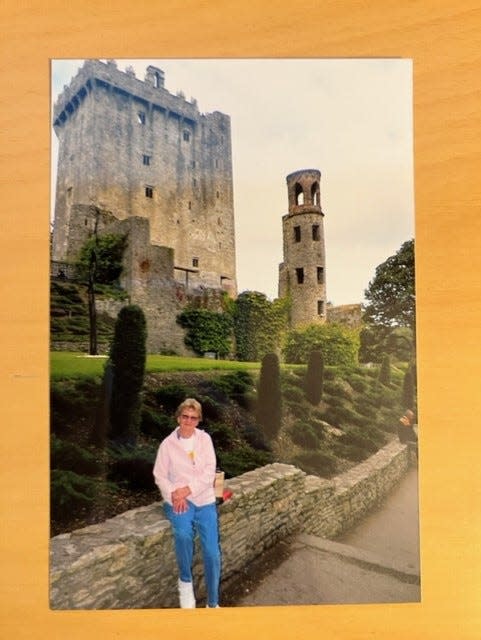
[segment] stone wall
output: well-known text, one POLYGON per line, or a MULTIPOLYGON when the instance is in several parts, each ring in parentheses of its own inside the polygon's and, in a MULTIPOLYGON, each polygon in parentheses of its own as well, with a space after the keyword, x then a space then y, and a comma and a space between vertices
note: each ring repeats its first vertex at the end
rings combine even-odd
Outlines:
MULTIPOLYGON (((280 540, 296 532, 304 532, 331 538, 348 529, 384 498, 403 475, 411 463, 412 454, 408 447, 393 441, 366 461, 331 480, 310 476, 293 466, 277 463, 260 468, 229 480, 228 485, 234 497, 219 507, 221 541, 223 557, 223 580, 227 581, 257 556, 280 540)), ((161 502, 126 512, 103 523, 51 538, 50 588, 51 608, 56 609, 100 609, 161 608, 178 606, 176 589, 177 572, 170 526, 163 514, 161 502)), ((197 548, 194 570, 197 595, 204 595, 201 558, 197 548)))

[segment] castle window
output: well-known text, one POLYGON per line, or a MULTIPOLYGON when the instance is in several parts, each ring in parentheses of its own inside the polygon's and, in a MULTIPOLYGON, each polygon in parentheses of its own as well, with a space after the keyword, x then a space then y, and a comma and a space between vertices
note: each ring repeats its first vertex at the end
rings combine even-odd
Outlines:
POLYGON ((316 225, 312 225, 312 240, 314 241, 318 241, 320 240, 320 236, 319 225, 315 224, 316 225))
POLYGON ((216 198, 219 198, 220 196, 220 194, 218 190, 216 193, 216 198))
POLYGON ((324 282, 324 271, 323 267, 317 267, 317 281, 320 285, 321 284, 324 282))
POLYGON ((320 316, 324 315, 324 301, 322 300, 318 300, 317 305, 317 312, 320 316))
POLYGON ((153 198, 153 187, 151 186, 145 186, 145 196, 149 198, 153 198))
POLYGON ((197 180, 195 177, 193 180, 193 186, 196 187, 197 185, 197 180))
POLYGON ((299 226, 295 226, 294 229, 294 241, 296 242, 300 242, 301 240, 301 227, 299 226))
POLYGON ((199 265, 199 258, 195 257, 192 260, 192 266, 197 268, 199 265))
POLYGON ((190 132, 186 130, 184 130, 183 133, 183 140, 187 142, 191 141, 190 140, 190 132))
POLYGON ((150 164, 151 156, 147 155, 143 155, 143 165, 149 166, 150 164))
POLYGON ((304 193, 302 187, 299 183, 296 183, 295 188, 295 195, 296 205, 303 205, 304 203, 304 193))
POLYGON ((140 124, 145 125, 146 121, 146 116, 145 112, 141 111, 139 111, 137 115, 139 125, 140 124))
POLYGON ((297 283, 299 284, 303 284, 304 282, 304 269, 302 268, 296 268, 296 273, 297 283))
POLYGON ((72 200, 72 187, 68 187, 70 188, 67 188, 67 204, 71 204, 72 200))
POLYGON ((311 188, 311 195, 312 203, 317 206, 320 204, 319 197, 319 186, 317 182, 314 182, 311 188))
POLYGON ((188 203, 188 209, 191 210, 192 206, 192 204, 190 200, 188 203))

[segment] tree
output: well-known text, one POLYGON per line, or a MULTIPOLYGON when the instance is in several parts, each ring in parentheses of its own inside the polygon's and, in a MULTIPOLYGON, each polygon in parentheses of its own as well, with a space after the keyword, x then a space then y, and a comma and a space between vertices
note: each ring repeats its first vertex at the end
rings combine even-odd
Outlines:
POLYGON ((402 396, 402 403, 404 407, 408 409, 415 410, 416 402, 415 379, 415 367, 412 363, 406 371, 403 381, 402 396))
POLYGON ((305 381, 305 391, 307 400, 313 405, 317 405, 320 401, 322 397, 324 364, 322 352, 318 350, 313 350, 309 355, 309 357, 305 381))
POLYGON ((126 236, 117 234, 107 234, 103 236, 98 236, 98 212, 97 212, 92 236, 88 239, 81 249, 77 266, 79 279, 87 283, 88 306, 89 312, 89 355, 97 355, 97 318, 95 298, 95 287, 97 283, 110 284, 118 280, 122 270, 122 259, 126 244, 126 236))
POLYGON ((379 380, 383 385, 388 386, 391 381, 391 362, 389 354, 385 354, 382 361, 379 373, 379 380))
POLYGON ((235 302, 234 315, 234 330, 236 342, 236 354, 238 359, 244 361, 260 361, 265 354, 276 351, 279 347, 281 336, 287 326, 288 312, 288 301, 282 297, 271 302, 263 292, 247 291, 240 294, 235 302))
POLYGON ((274 353, 268 353, 262 359, 260 375, 258 386, 257 407, 257 421, 261 426, 265 435, 268 440, 274 440, 280 430, 282 413, 282 404, 279 361, 278 356, 274 353))
POLYGON ((359 335, 357 330, 341 325, 333 323, 320 324, 311 324, 305 328, 292 330, 287 335, 283 350, 285 362, 295 364, 307 363, 311 351, 318 350, 322 353, 325 365, 357 365, 359 345, 359 335))
POLYGON ((414 240, 410 240, 403 243, 399 250, 376 268, 375 275, 365 291, 365 297, 368 303, 365 309, 364 320, 370 324, 379 325, 390 328, 398 326, 410 327, 414 334, 415 326, 415 275, 414 252, 414 240))
POLYGON ((110 407, 110 436, 115 442, 130 445, 135 445, 141 421, 141 393, 144 379, 146 356, 146 322, 144 314, 141 308, 135 305, 129 305, 122 308, 118 315, 114 330, 114 335, 110 353, 112 376, 112 387, 110 407))
POLYGON ((177 320, 180 325, 187 329, 187 333, 185 337, 185 344, 191 348, 197 354, 202 355, 207 352, 214 352, 223 358, 231 351, 233 322, 232 317, 229 313, 221 313, 212 311, 205 309, 186 309, 178 316, 177 320))
POLYGON ((95 227, 94 233, 83 246, 80 252, 79 257, 78 269, 80 278, 86 280, 91 269, 92 260, 95 260, 95 282, 102 284, 112 284, 119 280, 123 266, 122 261, 127 242, 127 235, 110 233, 112 234, 98 235, 95 227))

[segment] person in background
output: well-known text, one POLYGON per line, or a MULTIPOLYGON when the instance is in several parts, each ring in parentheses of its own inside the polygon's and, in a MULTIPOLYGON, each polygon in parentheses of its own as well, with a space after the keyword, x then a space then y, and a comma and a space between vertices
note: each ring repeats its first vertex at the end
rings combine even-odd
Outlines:
POLYGON ((173 531, 176 556, 179 572, 178 588, 180 608, 195 608, 196 603, 193 585, 192 567, 195 535, 199 534, 202 550, 207 591, 207 607, 218 607, 221 569, 221 553, 219 539, 218 520, 214 488, 214 483, 216 468, 216 457, 211 437, 207 432, 198 428, 199 423, 202 419, 202 407, 198 401, 188 397, 179 406, 175 414, 178 426, 160 443, 153 470, 154 478, 164 500, 164 509, 173 531))
POLYGON ((415 417, 413 411, 408 409, 404 414, 399 420, 398 431, 398 437, 400 442, 403 443, 413 442, 417 445, 418 439, 417 435, 414 429, 414 419, 415 417))

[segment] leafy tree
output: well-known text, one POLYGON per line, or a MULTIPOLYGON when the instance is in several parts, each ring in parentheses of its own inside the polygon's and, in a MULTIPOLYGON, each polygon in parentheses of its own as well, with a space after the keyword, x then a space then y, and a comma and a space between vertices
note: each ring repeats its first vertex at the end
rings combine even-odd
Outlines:
POLYGON ((110 234, 100 235, 94 234, 83 246, 80 252, 78 266, 80 279, 88 280, 89 274, 92 268, 92 263, 95 262, 95 282, 102 284, 112 284, 118 280, 122 271, 122 262, 123 254, 127 244, 127 236, 120 234, 110 234))
POLYGON ((288 301, 282 298, 270 302, 264 293, 252 291, 245 291, 238 296, 235 304, 234 317, 234 328, 236 343, 236 354, 238 359, 242 361, 260 361, 265 354, 276 351, 279 347, 282 333, 287 328, 288 308, 288 301))
POLYGON ((404 326, 411 328, 414 333, 415 325, 415 275, 414 252, 414 240, 405 241, 397 252, 376 268, 375 275, 365 291, 365 297, 368 303, 365 309, 364 320, 369 323, 386 327, 404 326))
POLYGON ((273 440, 277 435, 281 427, 282 405, 280 374, 279 357, 274 353, 268 353, 262 359, 260 375, 258 386, 257 416, 257 422, 262 426, 264 434, 268 440, 273 440))
POLYGON ((321 351, 325 365, 344 365, 348 366, 357 364, 359 345, 359 335, 357 330, 342 325, 331 323, 321 324, 313 324, 301 329, 291 330, 287 335, 283 351, 285 362, 294 364, 307 363, 311 351, 316 350, 321 351))
POLYGON ((185 337, 185 344, 191 348, 197 354, 202 355, 207 352, 214 352, 224 357, 231 351, 233 322, 232 317, 229 313, 220 313, 204 309, 186 309, 179 315, 177 320, 180 325, 187 329, 187 333, 185 337))
POLYGON ((146 356, 146 322, 144 314, 141 308, 135 305, 130 305, 122 308, 118 315, 114 331, 114 336, 110 353, 110 359, 112 370, 112 386, 110 408, 110 434, 112 439, 118 443, 135 444, 140 427, 141 417, 141 393, 144 379, 146 356))
POLYGON ((318 350, 313 350, 309 355, 309 357, 305 381, 305 391, 307 400, 313 405, 318 405, 322 397, 324 361, 323 360, 322 352, 318 350))

